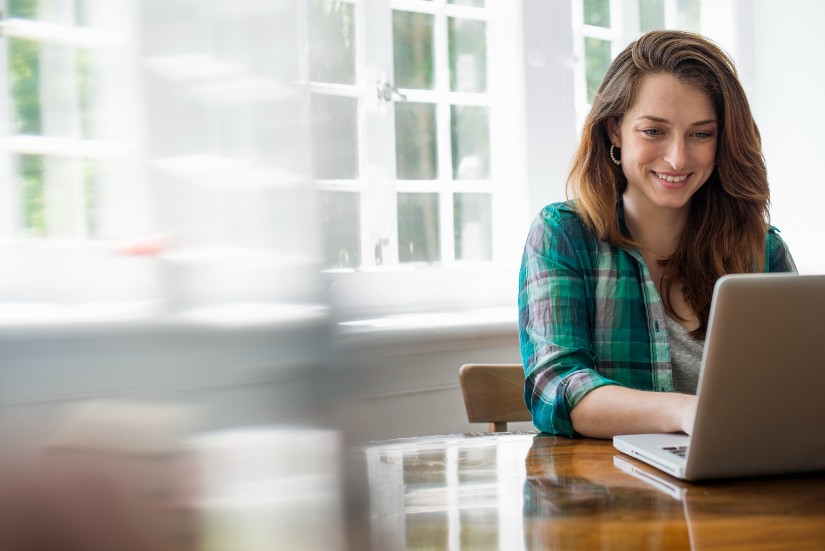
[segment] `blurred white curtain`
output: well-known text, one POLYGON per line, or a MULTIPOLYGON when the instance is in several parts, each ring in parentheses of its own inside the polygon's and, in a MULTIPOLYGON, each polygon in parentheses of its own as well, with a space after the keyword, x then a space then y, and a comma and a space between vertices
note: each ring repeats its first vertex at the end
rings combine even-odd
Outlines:
POLYGON ((158 232, 170 236, 162 262, 165 291, 182 306, 251 301, 312 302, 318 265, 316 227, 309 176, 310 152, 308 92, 300 77, 300 2, 293 0, 145 0, 139 3, 140 26, 138 39, 145 108, 144 137, 148 187, 158 232))

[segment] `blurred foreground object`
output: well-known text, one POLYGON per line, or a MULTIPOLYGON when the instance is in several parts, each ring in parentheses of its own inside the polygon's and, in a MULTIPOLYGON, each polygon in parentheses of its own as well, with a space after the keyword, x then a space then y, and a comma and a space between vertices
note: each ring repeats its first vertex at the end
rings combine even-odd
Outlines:
POLYGON ((9 466, 3 471, 0 549, 28 551, 101 551, 105 550, 134 551, 185 551, 198 549, 198 518, 193 504, 197 481, 193 458, 181 445, 196 412, 188 407, 107 401, 83 403, 70 409, 64 419, 57 424, 54 434, 46 438, 34 464, 23 466, 9 466))
POLYGON ((337 432, 302 428, 242 429, 219 431, 192 437, 190 430, 199 412, 190 406, 106 401, 84 403, 71 409, 51 437, 45 440, 36 465, 5 466, 0 477, 0 549, 12 551, 231 551, 344 549, 339 471, 340 442, 337 432))
POLYGON ((204 435, 193 440, 192 449, 198 460, 203 492, 199 507, 203 521, 203 551, 328 550, 345 550, 342 508, 341 483, 339 472, 340 439, 337 432, 317 429, 276 428, 222 431, 204 435))

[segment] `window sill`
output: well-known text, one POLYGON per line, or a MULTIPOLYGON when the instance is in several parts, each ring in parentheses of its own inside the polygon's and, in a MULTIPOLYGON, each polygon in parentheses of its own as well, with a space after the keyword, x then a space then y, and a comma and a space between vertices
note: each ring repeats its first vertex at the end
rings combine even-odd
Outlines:
POLYGON ((377 347, 395 347, 405 344, 442 343, 463 346, 469 341, 483 340, 487 344, 491 346, 503 343, 515 343, 517 338, 517 308, 502 306, 441 312, 428 312, 393 315, 339 322, 336 327, 338 344, 347 347, 369 346, 371 350, 377 347))
MULTIPOLYGON (((406 266, 347 272, 326 272, 322 274, 327 290, 327 298, 340 319, 350 320, 385 319, 384 323, 375 323, 373 327, 396 323, 404 325, 415 320, 405 315, 416 312, 429 317, 434 312, 444 312, 448 319, 456 312, 470 312, 480 309, 496 309, 513 303, 517 287, 518 265, 499 265, 491 263, 468 263, 447 267, 436 265, 430 267, 414 269, 406 266)), ((491 322, 490 315, 481 315, 491 322)), ((438 320, 427 319, 427 323, 438 320)))
POLYGON ((255 330, 262 331, 292 330, 324 323, 328 318, 328 310, 324 306, 265 303, 243 303, 187 309, 174 312, 166 312, 159 301, 136 302, 71 304, 65 305, 49 303, 5 303, 0 306, 0 337, 6 336, 59 334, 63 336, 78 336, 122 333, 126 334, 144 331, 181 331, 185 332, 208 331, 226 332, 255 330))

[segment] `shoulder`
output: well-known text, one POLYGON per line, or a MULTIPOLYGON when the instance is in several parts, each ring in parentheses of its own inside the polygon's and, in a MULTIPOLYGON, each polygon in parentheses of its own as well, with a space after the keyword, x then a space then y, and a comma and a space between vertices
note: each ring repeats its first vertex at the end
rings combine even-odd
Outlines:
POLYGON ((579 270, 592 265, 595 252, 598 248, 598 240, 577 213, 574 205, 566 202, 551 204, 542 209, 534 220, 526 241, 523 260, 529 262, 540 257, 542 263, 550 262, 579 270))
POLYGON ((787 245, 781 237, 779 229, 773 226, 769 226, 766 237, 765 251, 766 259, 766 271, 775 272, 780 272, 797 271, 796 267, 789 249, 787 245))
POLYGON ((592 234, 578 213, 573 202, 558 202, 549 204, 538 213, 533 222, 530 233, 531 239, 538 239, 545 240, 551 238, 564 238, 576 241, 588 241, 593 239, 592 234))
POLYGON ((780 230, 776 227, 770 224, 767 231, 766 242, 768 246, 776 246, 780 244, 784 244, 780 234, 780 230))
POLYGON ((765 245, 767 254, 771 254, 779 250, 787 249, 787 246, 781 236, 779 229, 772 225, 768 227, 765 245))

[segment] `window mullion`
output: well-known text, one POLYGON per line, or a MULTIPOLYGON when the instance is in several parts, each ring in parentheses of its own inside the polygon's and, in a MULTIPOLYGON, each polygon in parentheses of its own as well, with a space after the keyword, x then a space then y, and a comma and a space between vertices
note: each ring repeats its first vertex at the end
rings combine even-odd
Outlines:
POLYGON ((438 179, 441 184, 439 188, 439 236, 441 252, 441 261, 447 265, 454 261, 453 223, 451 214, 452 210, 452 187, 453 171, 451 133, 450 75, 448 51, 449 47, 448 34, 448 21, 443 0, 435 16, 434 43, 436 75, 437 108, 438 179))
POLYGON ((142 150, 135 147, 140 140, 142 122, 146 117, 143 109, 125 110, 124 105, 141 105, 139 91, 141 87, 140 76, 134 67, 139 58, 137 48, 138 23, 130 14, 109 0, 88 0, 85 4, 89 24, 109 30, 123 37, 123 48, 97 52, 97 60, 93 66, 98 83, 94 97, 94 119, 90 126, 91 137, 114 148, 117 156, 103 160, 97 165, 96 184, 97 204, 107 206, 95 212, 96 238, 116 238, 159 231, 153 219, 150 195, 143 167, 142 150))
POLYGON ((440 234, 442 258, 442 263, 445 265, 455 264, 454 218, 453 216, 454 198, 452 191, 448 189, 442 191, 439 195, 440 229, 440 234))
POLYGON ((610 0, 610 8, 611 18, 610 27, 611 53, 611 59, 615 58, 625 47, 625 38, 627 35, 626 28, 625 11, 622 5, 629 3, 621 0, 610 0))
POLYGON ((356 31, 361 49, 358 54, 360 73, 359 82, 364 90, 364 96, 362 100, 363 132, 361 140, 363 161, 361 177, 365 184, 365 190, 362 195, 361 241, 363 249, 362 256, 364 266, 376 266, 379 249, 382 265, 396 265, 398 261, 398 236, 396 183, 395 102, 382 100, 378 95, 376 86, 381 82, 394 83, 392 19, 392 9, 390 0, 360 3, 362 16, 358 19, 362 27, 356 31))
POLYGON ((355 89, 358 98, 357 107, 358 118, 357 127, 358 151, 358 180, 356 184, 360 214, 358 222, 360 238, 359 243, 361 251, 361 266, 372 266, 375 261, 371 245, 375 240, 375 229, 369 222, 374 197, 370 192, 373 175, 368 172, 371 165, 369 157, 369 126, 371 121, 367 112, 371 103, 377 100, 369 96, 370 86, 367 70, 369 64, 366 60, 369 50, 366 43, 367 34, 364 28, 367 20, 366 7, 364 3, 354 3, 355 78, 355 89))
POLYGON ((621 12, 622 22, 620 51, 640 34, 640 13, 638 0, 627 2, 622 2, 619 0, 611 0, 618 3, 615 9, 617 12, 621 12))
POLYGON ((665 18, 665 28, 674 29, 678 27, 678 0, 665 0, 664 4, 665 18))

